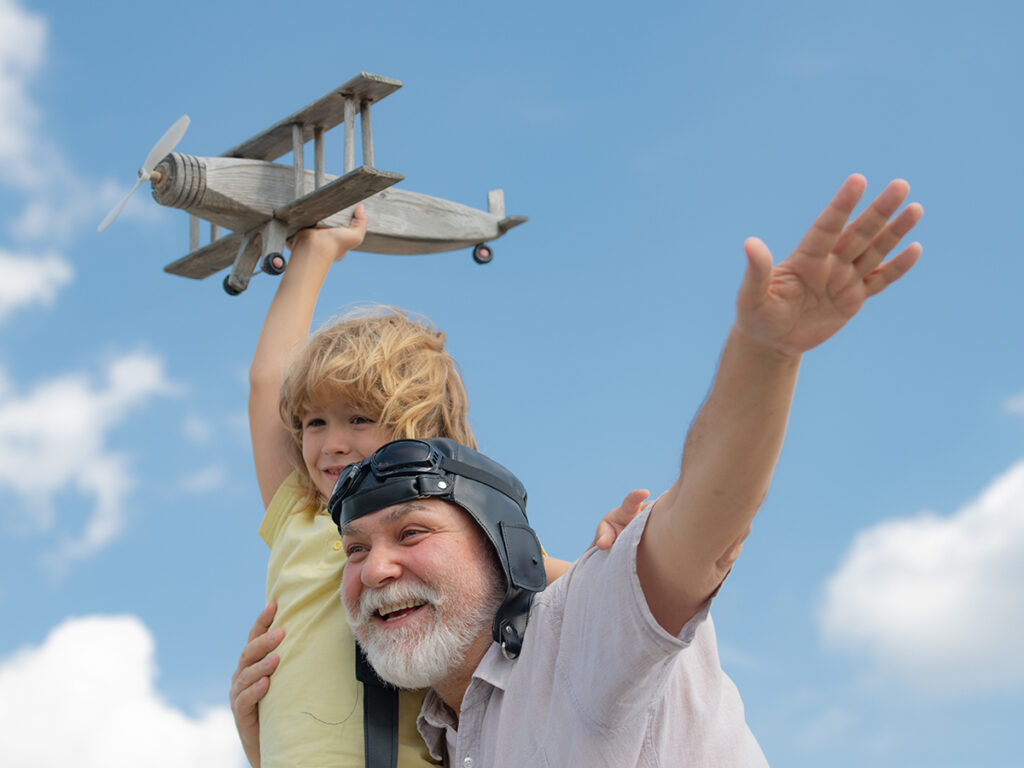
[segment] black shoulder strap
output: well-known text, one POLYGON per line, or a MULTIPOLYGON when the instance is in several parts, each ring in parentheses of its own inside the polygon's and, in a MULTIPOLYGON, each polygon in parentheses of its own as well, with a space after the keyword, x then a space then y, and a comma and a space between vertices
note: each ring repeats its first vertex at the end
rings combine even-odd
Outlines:
POLYGON ((363 708, 365 768, 397 768, 398 754, 398 691, 380 679, 369 664, 362 649, 357 642, 355 660, 355 672, 357 680, 363 684, 364 703, 363 708))

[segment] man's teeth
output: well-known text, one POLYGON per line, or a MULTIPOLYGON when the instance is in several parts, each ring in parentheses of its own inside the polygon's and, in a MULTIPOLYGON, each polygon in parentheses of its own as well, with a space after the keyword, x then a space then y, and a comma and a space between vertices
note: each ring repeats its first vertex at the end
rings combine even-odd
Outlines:
POLYGON ((408 601, 408 602, 389 607, 387 610, 382 609, 378 609, 377 614, 386 621, 390 621, 400 617, 394 615, 409 609, 421 607, 423 603, 412 601, 408 601))

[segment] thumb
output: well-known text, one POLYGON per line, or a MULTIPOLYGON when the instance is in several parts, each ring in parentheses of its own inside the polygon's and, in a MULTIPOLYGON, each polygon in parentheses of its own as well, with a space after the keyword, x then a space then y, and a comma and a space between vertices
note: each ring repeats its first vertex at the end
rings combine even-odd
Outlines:
POLYGON ((365 234, 367 228, 368 220, 363 204, 358 204, 354 212, 349 227, 351 229, 365 234))
POLYGON ((768 290, 772 271, 773 263, 770 251, 762 241, 754 236, 745 240, 744 249, 747 260, 747 267, 738 294, 737 303, 742 306, 752 306, 758 304, 768 290))

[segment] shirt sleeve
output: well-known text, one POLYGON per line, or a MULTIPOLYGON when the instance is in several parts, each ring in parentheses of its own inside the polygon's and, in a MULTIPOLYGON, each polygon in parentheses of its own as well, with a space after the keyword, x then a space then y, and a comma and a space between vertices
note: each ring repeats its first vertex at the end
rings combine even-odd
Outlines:
POLYGON ((259 535, 268 546, 273 548, 274 542, 278 539, 288 515, 296 511, 297 506, 301 506, 303 495, 297 472, 293 471, 278 488, 266 511, 258 530, 259 535))
POLYGON ((625 726, 632 719, 646 712, 679 653, 689 648, 699 627, 709 615, 710 598, 676 636, 669 634, 656 620, 649 609, 638 578, 636 566, 637 548, 650 514, 648 509, 631 522, 608 552, 590 548, 570 569, 560 584, 553 584, 551 598, 554 615, 560 615, 558 668, 577 706, 588 719, 599 727, 612 729, 625 726))

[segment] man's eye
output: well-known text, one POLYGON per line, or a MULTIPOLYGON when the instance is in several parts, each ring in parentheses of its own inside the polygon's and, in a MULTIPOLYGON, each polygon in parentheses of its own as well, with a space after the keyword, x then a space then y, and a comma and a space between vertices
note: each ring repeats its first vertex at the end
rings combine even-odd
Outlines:
POLYGON ((420 529, 406 529, 401 533, 400 538, 404 540, 407 540, 423 534, 426 532, 420 529))
POLYGON ((359 555, 364 554, 367 550, 365 546, 356 544, 352 544, 345 548, 346 555, 350 560, 355 556, 359 555))

